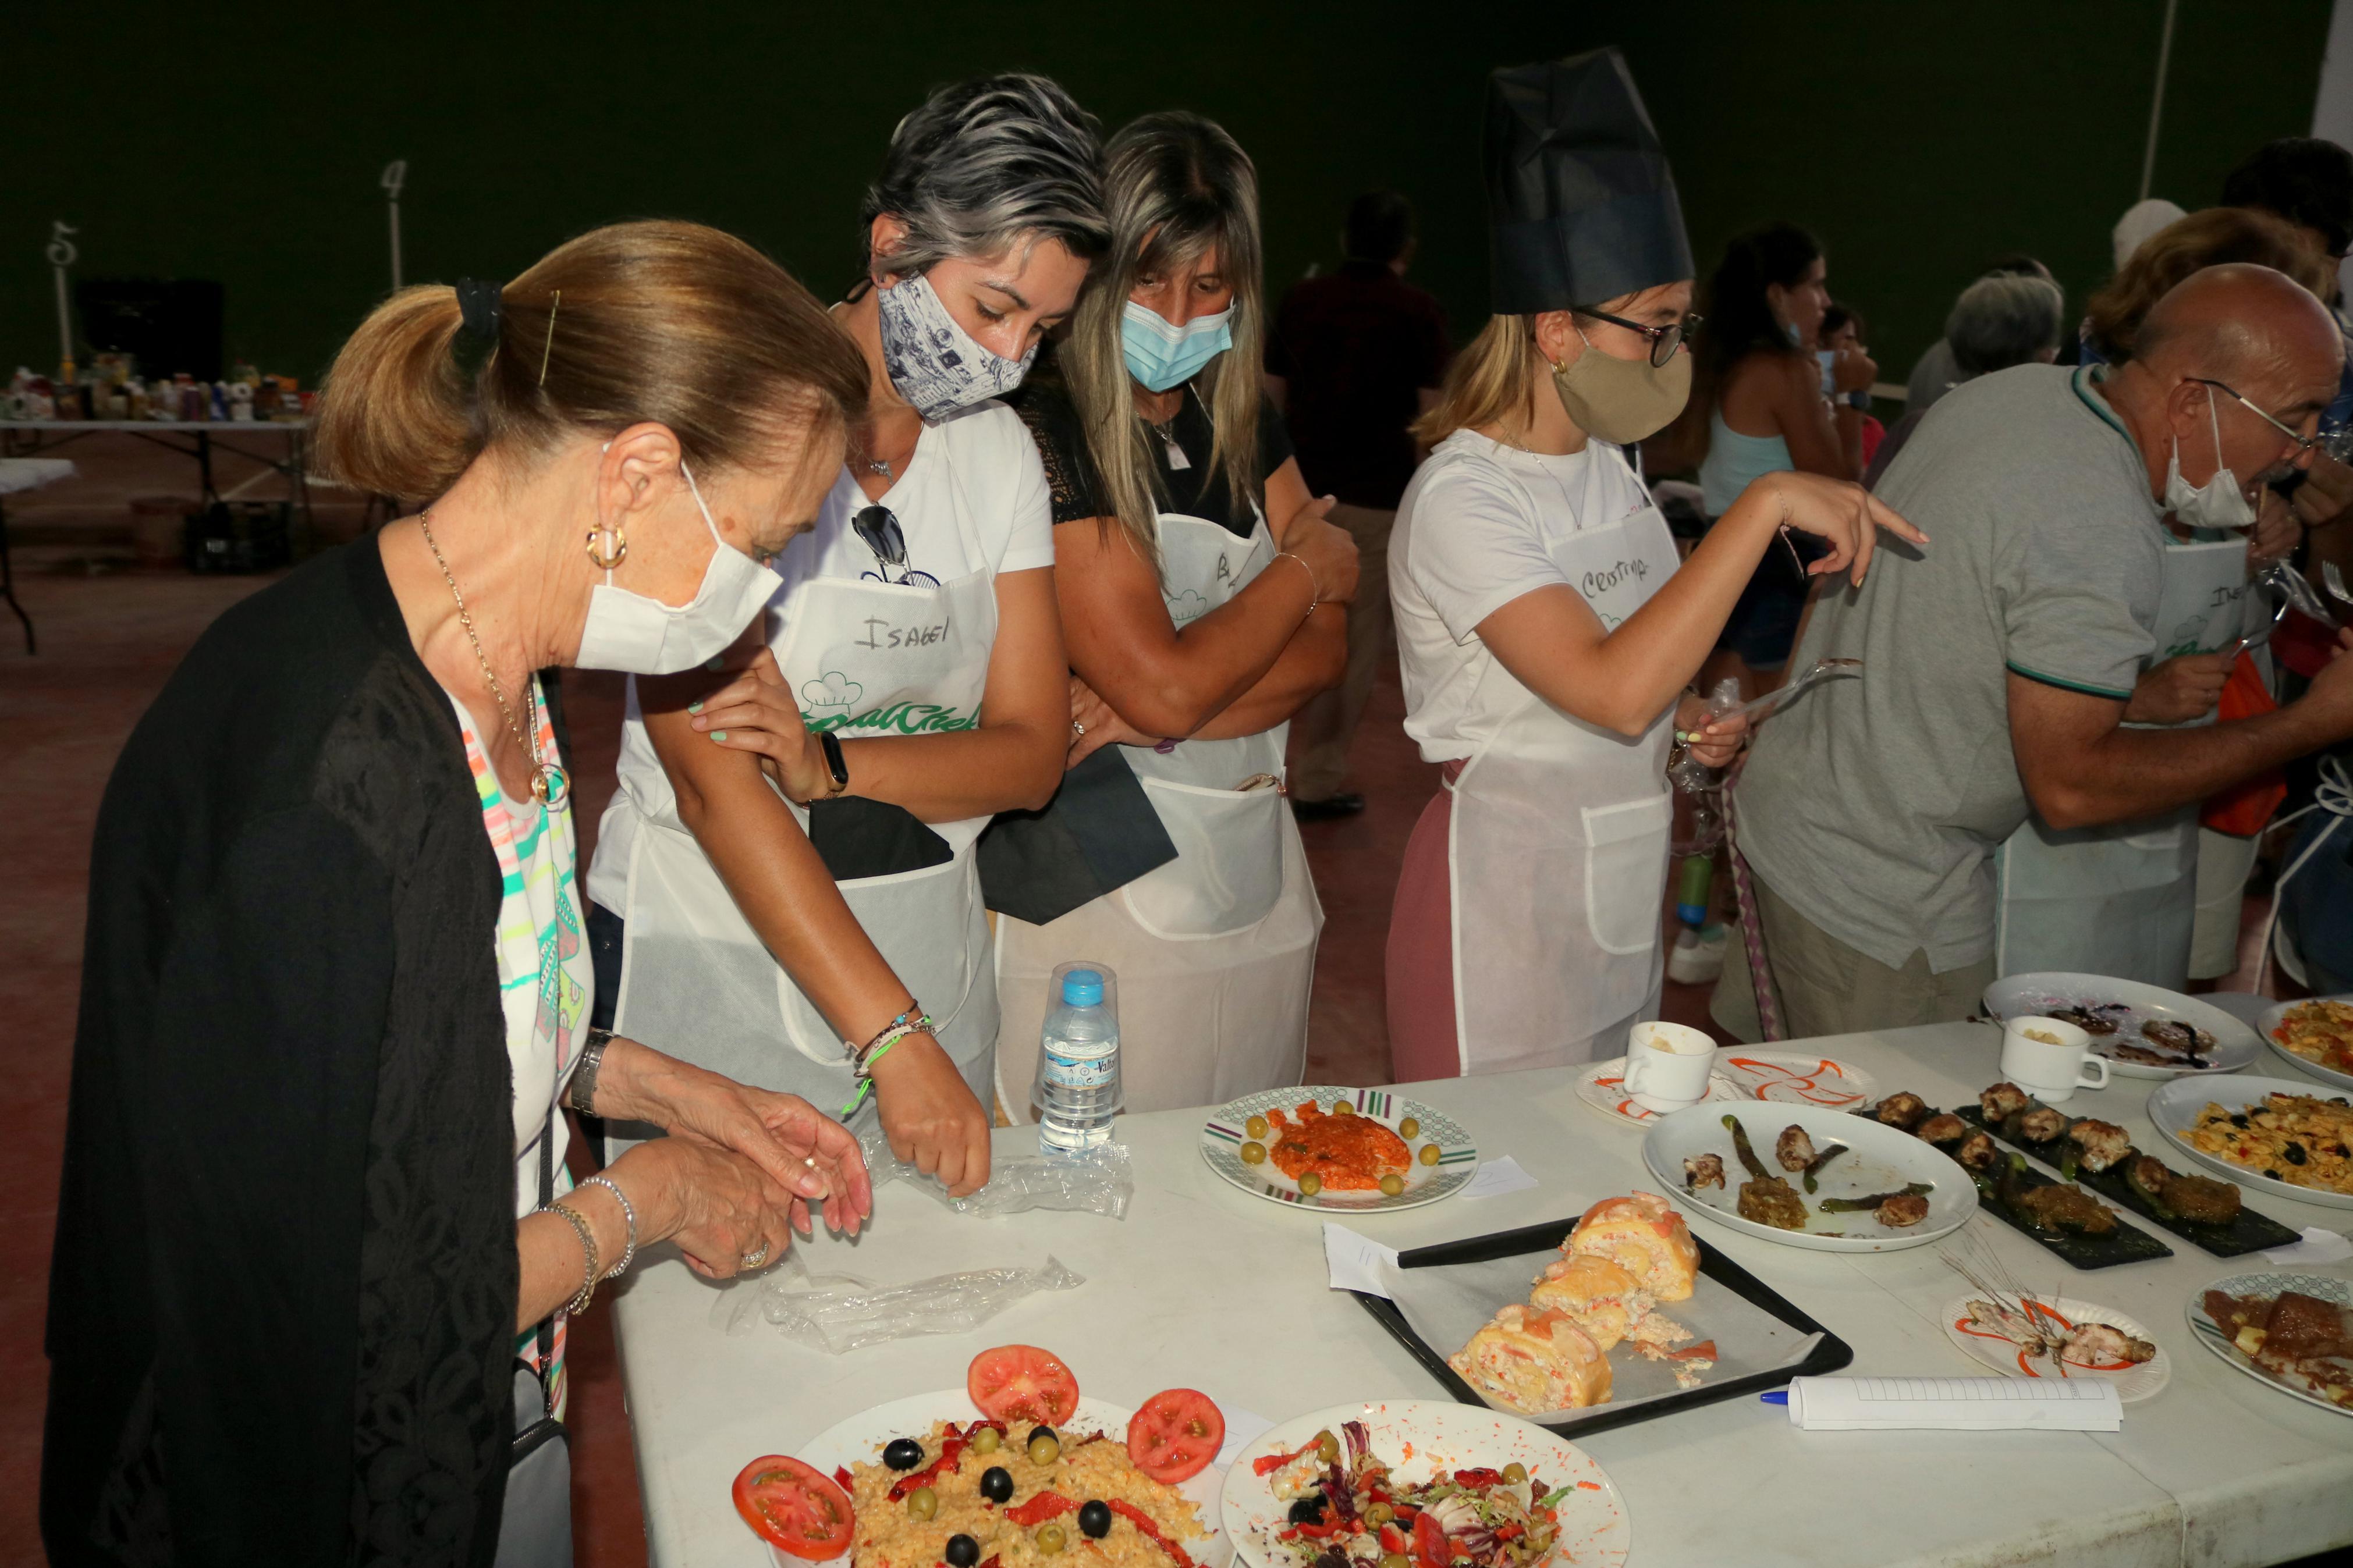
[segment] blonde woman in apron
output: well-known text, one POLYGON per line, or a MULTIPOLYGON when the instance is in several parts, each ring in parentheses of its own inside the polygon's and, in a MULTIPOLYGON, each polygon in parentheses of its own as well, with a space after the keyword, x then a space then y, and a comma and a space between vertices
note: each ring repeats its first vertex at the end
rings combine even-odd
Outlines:
POLYGON ((1355 546, 1308 496, 1278 418, 1259 395, 1262 312, 1254 170, 1225 132, 1195 115, 1162 114, 1129 125, 1107 147, 1106 203, 1114 226, 1112 253, 1058 354, 1066 385, 1031 388, 1023 405, 1058 476, 1057 583, 1072 675, 1071 773, 1053 805, 1036 821, 999 823, 991 838, 1047 843, 989 866, 1006 1026, 997 1056, 999 1100, 1016 1119, 1034 1118, 1030 1091, 1051 969, 1074 957, 1105 963, 1118 974, 1126 1110, 1198 1105, 1301 1080, 1321 910, 1282 787, 1287 720, 1343 673, 1345 603, 1355 584, 1355 546), (1067 844, 1075 866, 1058 870, 1053 850, 1067 844))
POLYGON ((1103 237, 1094 124, 1050 81, 1013 75, 946 88, 901 124, 866 207, 871 274, 834 313, 871 367, 868 445, 839 474, 813 530, 783 552, 762 643, 738 649, 735 679, 704 674, 631 685, 615 800, 606 816, 589 884, 599 907, 620 919, 616 1028, 746 1082, 791 1089, 849 1119, 871 1092, 894 1153, 962 1194, 985 1182, 997 1005, 974 846, 992 813, 1042 805, 1058 783, 1070 723, 1044 472, 1022 424, 995 395, 1018 385, 1045 332, 1071 309, 1103 237))
POLYGON ((1788 470, 1754 480, 1683 563, 1624 448, 1669 424, 1688 397, 1693 265, 1671 176, 1623 59, 1608 48, 1565 61, 1498 71, 1491 80, 1487 148, 1496 315, 1451 366, 1439 403, 1416 431, 1434 448, 1403 497, 1389 554, 1409 732, 1446 779, 1409 844, 1388 942, 1388 1018, 1395 1078, 1404 1080, 1576 1063, 1621 1049, 1630 1025, 1656 1010, 1671 803, 1663 773, 1679 737, 1711 766, 1731 760, 1746 729, 1738 719, 1713 725, 1689 687, 1761 557, 1791 527, 1821 536, 1831 552, 1811 572, 1862 579, 1881 525, 1917 543, 1921 536, 1854 485, 1788 470))

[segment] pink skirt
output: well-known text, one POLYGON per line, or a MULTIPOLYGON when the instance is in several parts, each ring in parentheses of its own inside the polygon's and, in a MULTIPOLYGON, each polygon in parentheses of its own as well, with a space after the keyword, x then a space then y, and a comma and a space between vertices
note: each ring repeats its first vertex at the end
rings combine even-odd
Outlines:
MULTIPOLYGON (((1449 850, 1452 791, 1442 786, 1429 802, 1412 831, 1403 859, 1386 948, 1386 1000, 1393 1081, 1408 1082, 1462 1076, 1463 1069, 1456 1026, 1449 850)), ((1450 783, 1461 773, 1463 762, 1447 763, 1444 773, 1450 783)))

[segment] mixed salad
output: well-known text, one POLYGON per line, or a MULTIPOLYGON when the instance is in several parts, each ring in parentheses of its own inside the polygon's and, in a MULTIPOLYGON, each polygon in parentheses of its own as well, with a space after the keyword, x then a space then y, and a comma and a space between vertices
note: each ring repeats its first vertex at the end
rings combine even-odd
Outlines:
POLYGON ((1275 1535, 1299 1560, 1321 1568, 1536 1568, 1551 1556, 1559 1532, 1556 1509, 1572 1487, 1551 1489, 1517 1462, 1501 1468, 1440 1468, 1425 1482, 1407 1483, 1370 1450, 1367 1429, 1361 1422, 1348 1421, 1337 1436, 1326 1429, 1296 1453, 1264 1456, 1252 1462, 1257 1474, 1271 1476, 1273 1495, 1289 1505, 1287 1520, 1275 1535))

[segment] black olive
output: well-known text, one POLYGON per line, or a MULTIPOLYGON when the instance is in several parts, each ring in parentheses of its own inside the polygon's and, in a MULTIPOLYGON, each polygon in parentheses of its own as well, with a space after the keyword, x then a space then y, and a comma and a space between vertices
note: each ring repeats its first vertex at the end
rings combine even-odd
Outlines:
POLYGON ((1014 1482, 1008 1470, 1001 1467, 992 1467, 985 1471, 978 1480, 978 1489, 983 1498, 991 1502, 1000 1504, 1009 1501, 1014 1492, 1014 1482))
POLYGON ((974 1568, 979 1560, 980 1551, 978 1542, 970 1535, 959 1533, 948 1538, 944 1551, 944 1559, 951 1568, 974 1568))
POLYGON ((2236 1113, 2230 1116, 2229 1120, 2232 1124, 2242 1129, 2246 1129, 2250 1125, 2247 1116, 2242 1113, 2236 1113))
POLYGON ((2284 1146, 2284 1155, 2292 1164, 2302 1165, 2306 1163, 2306 1152, 2300 1143, 2291 1142, 2284 1146))
POLYGON ((1050 1426, 1039 1425, 1034 1426, 1025 1441, 1025 1445, 1035 1442, 1039 1436, 1055 1437, 1059 1442, 1059 1436, 1050 1426))
POLYGON ((896 1471, 911 1470, 923 1462, 925 1450, 918 1441, 909 1438, 899 1438, 889 1443, 883 1450, 883 1461, 888 1468, 896 1471))
POLYGON ((2263 1173, 2265 1176, 2274 1180, 2284 1180, 2280 1172, 2275 1169, 2266 1169, 2263 1173))
POLYGON ((1311 1494, 1300 1498, 1293 1502, 1288 1512, 1289 1522, 1295 1524, 1314 1524, 1322 1522, 1326 1509, 1322 1496, 1311 1494))
POLYGON ((1109 1533, 1113 1517, 1108 1504, 1099 1500, 1092 1500, 1082 1505, 1077 1515, 1080 1531, 1091 1539, 1101 1540, 1109 1533))

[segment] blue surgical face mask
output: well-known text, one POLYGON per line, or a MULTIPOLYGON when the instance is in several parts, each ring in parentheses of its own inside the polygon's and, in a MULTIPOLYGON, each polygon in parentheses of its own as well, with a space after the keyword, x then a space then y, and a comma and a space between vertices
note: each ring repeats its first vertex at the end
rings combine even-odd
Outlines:
POLYGON ((1231 346, 1232 306, 1213 315, 1197 316, 1181 326, 1170 323, 1160 314, 1130 300, 1124 306, 1121 323, 1124 360, 1133 378, 1149 390, 1161 393, 1190 380, 1215 357, 1231 346))

